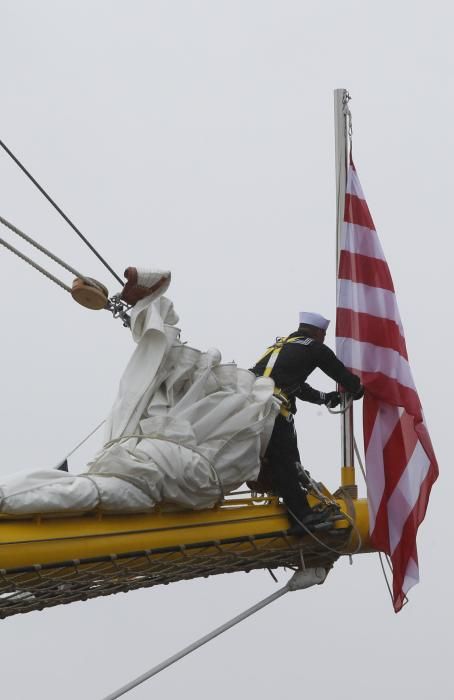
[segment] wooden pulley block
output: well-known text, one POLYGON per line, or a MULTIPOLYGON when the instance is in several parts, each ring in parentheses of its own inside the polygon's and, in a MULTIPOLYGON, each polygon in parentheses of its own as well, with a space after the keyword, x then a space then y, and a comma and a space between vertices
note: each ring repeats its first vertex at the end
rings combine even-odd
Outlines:
POLYGON ((94 279, 86 278, 86 279, 91 281, 94 285, 87 284, 84 280, 77 278, 73 281, 71 295, 76 302, 87 308, 94 310, 99 310, 104 308, 108 301, 108 291, 106 287, 94 279))

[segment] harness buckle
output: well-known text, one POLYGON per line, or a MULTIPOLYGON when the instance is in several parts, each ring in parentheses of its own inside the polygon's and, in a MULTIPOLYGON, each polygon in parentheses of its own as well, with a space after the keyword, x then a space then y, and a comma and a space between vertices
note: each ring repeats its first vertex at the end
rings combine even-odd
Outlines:
POLYGON ((293 415, 291 411, 291 403, 289 398, 279 387, 275 387, 273 394, 276 397, 280 404, 280 415, 286 418, 288 422, 293 422, 293 415))

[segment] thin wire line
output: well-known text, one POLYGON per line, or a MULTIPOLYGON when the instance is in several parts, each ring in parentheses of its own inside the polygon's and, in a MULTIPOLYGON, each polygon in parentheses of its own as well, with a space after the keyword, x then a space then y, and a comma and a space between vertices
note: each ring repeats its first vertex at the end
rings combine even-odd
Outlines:
POLYGON ((384 566, 381 552, 378 552, 381 567, 388 591, 392 602, 393 602, 393 595, 384 566))
POLYGON ((360 468, 365 482, 367 485, 366 474, 362 460, 356 440, 355 436, 354 439, 354 450, 360 466, 360 468))
POLYGON ((97 432, 106 421, 106 419, 103 419, 88 435, 84 438, 66 455, 65 459, 67 459, 71 456, 93 435, 97 432))
MULTIPOLYGON (((391 559, 387 553, 383 553, 379 551, 378 553, 382 570, 391 599, 394 603, 393 595, 383 563, 383 556, 384 556, 389 568, 392 575, 393 575, 393 569, 391 559)), ((355 453, 359 463, 362 474, 367 486, 366 474, 359 450, 357 443, 354 437, 354 447, 355 453)), ((406 594, 404 594, 404 602, 402 607, 407 604, 409 600, 406 594)))
POLYGON ((43 195, 82 240, 123 287, 123 281, 115 272, 107 262, 97 251, 94 247, 63 211, 43 188, 25 167, 11 151, 4 142, 0 140, 0 145, 43 195))

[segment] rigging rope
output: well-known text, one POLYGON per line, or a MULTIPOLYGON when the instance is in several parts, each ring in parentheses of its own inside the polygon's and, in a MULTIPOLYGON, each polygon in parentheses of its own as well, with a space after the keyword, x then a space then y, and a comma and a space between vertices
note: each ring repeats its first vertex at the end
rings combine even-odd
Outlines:
MULTIPOLYGON (((128 312, 130 307, 123 302, 119 294, 107 299, 104 307, 99 305, 100 298, 94 300, 97 305, 93 306, 91 297, 87 303, 86 295, 81 297, 79 292, 78 298, 73 294, 73 290, 60 280, 3 239, 0 238, 0 244, 66 291, 70 293, 76 301, 89 308, 104 308, 112 313, 114 318, 120 318, 124 327, 129 327, 130 319, 128 312)), ((76 233, 81 239, 123 287, 123 281, 112 268, 50 196, 6 145, 1 139, 0 146, 6 152, 76 233)), ((71 272, 86 285, 95 288, 107 297, 107 290, 94 280, 81 274, 28 236, 1 216, 0 222, 50 258, 55 262, 71 272)))
POLYGON ((102 427, 105 423, 107 419, 103 419, 89 434, 85 437, 68 453, 64 459, 66 460, 76 452, 84 443, 102 427))
MULTIPOLYGON (((0 237, 0 243, 10 251, 64 290, 73 295, 73 290, 63 282, 9 243, 0 237)), ((107 300, 104 309, 112 313, 114 318, 119 318, 122 322, 124 327, 130 327, 130 319, 128 312, 131 307, 122 300, 120 294, 116 294, 107 300)), ((36 247, 60 264, 66 269, 72 271, 87 285, 103 292, 102 285, 93 280, 82 275, 38 244, 27 236, 11 225, 9 225, 15 232, 36 247)), ((5 224, 5 220, 0 217, 0 222, 5 224)))
POLYGON ((234 626, 245 619, 263 608, 290 591, 294 591, 307 588, 322 583, 326 577, 326 570, 322 568, 310 568, 312 569, 299 570, 292 576, 285 586, 214 630, 154 667, 148 671, 102 699, 104 700, 115 700, 126 693, 160 672, 234 626))
POLYGON ((356 439, 353 435, 353 438, 354 450, 359 463, 360 467, 365 483, 367 484, 365 468, 364 467, 362 460, 356 440, 356 439))
POLYGON ((190 451, 199 455, 207 463, 213 474, 220 493, 220 499, 221 501, 225 499, 225 492, 223 483, 214 465, 202 451, 193 446, 184 445, 178 440, 172 439, 168 436, 164 437, 158 433, 132 433, 115 438, 107 442, 103 447, 103 449, 107 449, 113 445, 119 443, 133 439, 141 440, 145 439, 154 440, 173 443, 179 447, 182 447, 190 451))
MULTIPOLYGON (((340 556, 348 553, 344 550, 338 550, 326 544, 316 536, 310 528, 309 528, 301 521, 297 517, 287 505, 286 507, 288 511, 299 525, 303 528, 308 535, 322 547, 328 551, 340 556)), ((329 503, 336 506, 339 510, 341 515, 349 522, 356 534, 358 541, 355 551, 352 552, 348 555, 351 557, 360 551, 362 544, 362 538, 354 520, 351 516, 344 511, 338 508, 338 504, 334 501, 327 499, 329 503)))
MULTIPOLYGON (((128 312, 131 307, 122 300, 120 294, 116 294, 107 300, 107 290, 97 281, 83 275, 74 268, 52 253, 47 249, 4 218, 0 216, 0 223, 2 224, 35 248, 46 255, 56 263, 72 274, 86 285, 100 291, 106 294, 106 303, 103 308, 111 312, 114 318, 120 318, 124 327, 129 327, 130 323, 130 319, 128 312)), ((0 237, 0 243, 10 251, 73 296, 73 290, 67 285, 19 250, 0 237)))
POLYGON ((382 557, 382 553, 378 552, 380 564, 385 581, 390 597, 392 604, 393 602, 393 595, 391 587, 385 570, 382 557))
MULTIPOLYGON (((31 245, 47 256, 62 267, 73 274, 74 276, 79 278, 89 285, 94 286, 92 281, 80 273, 74 268, 49 251, 49 250, 40 244, 4 218, 5 217, 0 216, 0 223, 2 224, 31 245)), ((33 265, 33 264, 26 256, 22 258, 33 265)), ((43 268, 39 268, 41 272, 43 268)), ((5 244, 7 248, 9 246, 5 244)), ((16 252, 15 248, 13 252, 16 252)))
POLYGON ((122 280, 107 262, 81 232, 63 211, 43 188, 25 167, 6 145, 3 141, 0 140, 0 145, 4 150, 38 189, 81 239, 123 287, 122 280))
POLYGON ((66 291, 71 293, 71 288, 69 287, 63 282, 47 271, 42 267, 8 243, 3 239, 0 238, 0 244, 7 248, 9 251, 16 255, 35 269, 66 291))
MULTIPOLYGON (((383 556, 384 556, 390 569, 392 575, 393 573, 393 569, 391 559, 387 553, 383 553, 379 551, 378 554, 380 562, 381 567, 387 588, 390 595, 391 601, 394 602, 392 590, 383 564, 383 556)), ((364 480, 367 486, 366 473, 362 459, 359 450, 355 437, 353 437, 354 445, 354 449, 364 480)), ((406 605, 409 601, 408 597, 404 594, 404 601, 403 605, 406 605)))

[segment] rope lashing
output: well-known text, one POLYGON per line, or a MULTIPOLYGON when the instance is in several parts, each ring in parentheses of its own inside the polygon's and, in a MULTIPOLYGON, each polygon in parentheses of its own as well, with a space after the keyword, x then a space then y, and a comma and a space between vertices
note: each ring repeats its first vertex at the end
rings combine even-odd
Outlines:
POLYGON ((326 570, 320 567, 296 571, 285 586, 222 625, 148 671, 107 696, 102 700, 115 700, 126 693, 160 672, 205 644, 228 630, 240 622, 262 609, 288 592, 299 590, 323 583, 326 577, 326 570))
POLYGON ((37 181, 19 160, 11 151, 4 142, 0 140, 0 145, 3 149, 19 167, 43 195, 81 239, 122 286, 123 284, 122 279, 118 276, 112 268, 69 218, 50 196, 37 181))
POLYGON ((184 445, 178 440, 172 439, 167 436, 164 437, 158 433, 133 433, 131 434, 123 435, 118 438, 115 438, 109 441, 105 444, 103 449, 107 449, 116 444, 120 444, 131 439, 144 440, 145 439, 171 443, 179 447, 183 447, 188 450, 200 456, 206 463, 210 469, 213 475, 220 492, 220 499, 225 500, 225 492, 223 483, 214 465, 201 450, 198 449, 193 446, 184 445))

